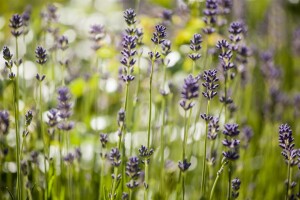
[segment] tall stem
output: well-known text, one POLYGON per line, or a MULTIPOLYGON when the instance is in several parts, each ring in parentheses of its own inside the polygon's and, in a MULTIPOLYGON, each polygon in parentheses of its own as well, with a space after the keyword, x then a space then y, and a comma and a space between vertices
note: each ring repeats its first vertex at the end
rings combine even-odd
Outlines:
POLYGON ((149 85, 149 115, 148 124, 147 141, 147 146, 148 150, 150 146, 150 139, 151 129, 151 125, 152 109, 152 85, 153 73, 154 63, 154 59, 152 59, 151 66, 150 78, 149 85))
POLYGON ((224 79, 225 83, 225 88, 224 95, 225 97, 224 108, 225 109, 224 116, 225 114, 224 118, 224 120, 225 118, 224 123, 226 123, 227 109, 227 89, 228 75, 226 70, 225 72, 225 81, 224 79))
MULTIPOLYGON (((184 132, 183 147, 182 157, 182 161, 183 163, 186 156, 186 151, 187 135, 188 135, 187 130, 187 112, 185 109, 184 116, 184 132)), ((185 192, 185 172, 182 172, 182 199, 184 200, 185 192)))
POLYGON ((187 136, 187 111, 185 111, 184 116, 185 120, 184 118, 184 135, 183 144, 183 148, 182 161, 185 159, 186 155, 186 150, 187 136))
MULTIPOLYGON (((207 146, 207 142, 208 126, 208 120, 206 120, 205 132, 204 145, 203 163, 202 169, 203 167, 202 176, 201 193, 202 196, 205 196, 205 187, 206 185, 205 183, 206 179, 205 181, 206 169, 206 158, 207 146)), ((207 109, 206 114, 209 115, 210 101, 211 100, 208 100, 207 105, 207 109)))
POLYGON ((114 200, 115 198, 115 192, 117 184, 118 170, 118 168, 116 167, 114 167, 114 177, 111 193, 110 200, 114 200))
POLYGON ((145 159, 145 182, 144 189, 145 187, 144 196, 144 200, 148 200, 148 194, 149 178, 149 166, 148 159, 145 159))
POLYGON ((160 155, 161 161, 161 174, 160 181, 161 179, 160 188, 161 194, 163 197, 165 192, 164 189, 164 155, 165 141, 164 134, 165 120, 166 98, 167 97, 163 96, 162 105, 162 119, 161 134, 160 138, 161 152, 161 157, 160 155))
POLYGON ((231 169, 232 171, 231 167, 232 169, 231 163, 229 160, 228 171, 228 193, 227 200, 230 200, 231 198, 231 180, 232 172, 231 169))
POLYGON ((101 196, 103 196, 103 180, 104 172, 103 174, 104 168, 104 163, 105 159, 102 158, 102 160, 100 172, 100 176, 99 189, 99 195, 98 200, 101 200, 101 196))
POLYGON ((288 200, 289 199, 289 195, 290 181, 291 181, 290 178, 291 170, 290 161, 288 161, 288 165, 287 176, 287 181, 288 179, 287 184, 286 191, 285 200, 288 200))
POLYGON ((17 74, 14 83, 14 103, 15 121, 16 139, 17 150, 16 154, 17 164, 17 199, 21 199, 22 197, 22 189, 21 178, 20 159, 20 143, 19 116, 19 102, 18 104, 19 96, 19 64, 18 49, 18 45, 17 36, 16 39, 16 58, 17 74))
MULTIPOLYGON (((39 81, 39 110, 40 118, 41 134, 43 139, 44 153, 44 165, 45 183, 45 199, 47 200, 48 196, 47 192, 48 190, 48 186, 47 188, 48 182, 46 162, 47 150, 46 140, 44 132, 43 116, 43 112, 42 95, 42 81, 39 81)), ((40 71, 42 76, 42 66, 40 66, 40 71)))
POLYGON ((218 181, 224 169, 224 167, 227 163, 227 161, 223 162, 218 172, 217 171, 217 176, 215 180, 212 188, 211 191, 209 200, 212 200, 215 189, 218 181))

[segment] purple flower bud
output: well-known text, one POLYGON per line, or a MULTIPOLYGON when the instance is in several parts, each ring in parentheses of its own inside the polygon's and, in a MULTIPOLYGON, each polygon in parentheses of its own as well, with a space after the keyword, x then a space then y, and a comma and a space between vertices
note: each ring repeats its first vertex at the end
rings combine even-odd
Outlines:
POLYGON ((183 172, 187 171, 191 165, 191 163, 187 161, 187 159, 182 160, 184 161, 179 161, 178 165, 179 169, 183 172))
POLYGON ((0 134, 7 134, 9 129, 10 122, 9 121, 9 115, 8 111, 4 110, 0 111, 0 134))
POLYGON ((9 26, 11 27, 11 31, 12 35, 16 37, 20 36, 23 32, 23 30, 21 30, 21 29, 23 25, 23 21, 22 16, 18 14, 15 14, 11 17, 9 26))

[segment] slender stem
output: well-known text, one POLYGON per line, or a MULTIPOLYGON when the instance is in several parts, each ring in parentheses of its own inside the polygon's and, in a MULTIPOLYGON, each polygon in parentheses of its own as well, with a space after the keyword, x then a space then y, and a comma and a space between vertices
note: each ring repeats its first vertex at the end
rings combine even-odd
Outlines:
POLYGON ((165 193, 164 188, 164 157, 165 141, 164 134, 165 120, 166 104, 166 100, 165 96, 163 96, 162 105, 162 119, 161 134, 160 138, 161 152, 160 159, 161 157, 161 169, 160 186, 160 191, 162 196, 164 196, 165 193))
POLYGON ((228 99, 227 95, 228 97, 227 90, 227 86, 228 78, 228 74, 226 70, 225 72, 225 77, 224 82, 225 80, 224 87, 225 85, 224 91, 225 89, 224 94, 225 98, 224 107, 225 111, 224 112, 224 120, 225 118, 224 123, 226 123, 227 109, 227 97, 228 99))
POLYGON ((192 64, 192 73, 194 76, 195 70, 195 61, 193 61, 192 64))
POLYGON ((14 82, 14 103, 15 121, 16 137, 17 153, 16 151, 17 167, 17 199, 21 199, 22 190, 21 179, 20 162, 20 141, 19 124, 19 117, 18 100, 18 96, 17 98, 18 90, 18 78, 16 78, 14 82))
MULTIPOLYGON (((25 93, 26 89, 26 85, 25 72, 26 66, 25 68, 25 63, 24 59, 25 55, 24 54, 23 61, 23 70, 22 77, 23 75, 22 79, 23 77, 23 82, 22 82, 24 90, 23 88, 23 91, 25 94, 26 92, 25 93)), ((27 48, 25 40, 25 33, 23 36, 23 41, 25 49, 25 54, 26 52, 26 46, 27 48)), ((26 96, 28 95, 23 95, 23 99, 26 106, 26 96)))
POLYGON ((104 168, 104 163, 105 159, 102 158, 102 160, 100 172, 100 176, 99 189, 99 193, 100 191, 99 195, 98 200, 101 200, 101 196, 103 196, 103 180, 104 172, 103 174, 104 168))
POLYGON ((111 193, 110 200, 114 200, 115 198, 115 192, 117 183, 118 173, 118 168, 116 167, 114 167, 114 177, 111 193))
MULTIPOLYGON (((187 112, 185 109, 184 116, 184 135, 183 144, 182 161, 183 162, 186 156, 186 151, 187 135, 188 135, 187 130, 187 112)), ((182 199, 184 200, 185 192, 185 172, 182 172, 182 199)))
MULTIPOLYGON (((202 179, 201 190, 201 195, 204 196, 205 196, 205 190, 206 182, 205 184, 206 168, 206 160, 207 146, 207 142, 208 126, 208 120, 206 120, 205 132, 204 145, 203 163, 202 179)), ((210 101, 211 100, 208 100, 207 105, 207 109, 206 114, 209 115, 210 101)))
MULTIPOLYGON (((45 182, 45 199, 47 200, 48 196, 47 192, 48 190, 48 182, 46 162, 47 150, 46 140, 44 132, 43 116, 43 112, 42 95, 42 81, 39 81, 39 110, 40 118, 41 134, 43 139, 44 153, 44 164, 45 182)), ((40 64, 40 70, 42 76, 42 67, 40 64)))
POLYGON ((232 169, 231 162, 229 162, 228 169, 228 193, 227 200, 230 200, 231 198, 231 180, 232 172, 231 169, 232 171, 231 167, 232 169))
POLYGON ((186 199, 185 198, 185 172, 183 172, 182 175, 182 200, 186 199))
POLYGON ((187 135, 187 112, 185 109, 184 118, 184 134, 183 145, 182 160, 183 161, 185 159, 186 155, 186 151, 187 135))
POLYGON ((16 58, 17 74, 14 83, 14 103, 15 121, 16 139, 17 150, 16 154, 17 164, 17 199, 21 199, 22 197, 22 186, 21 179, 20 160, 20 139, 19 120, 19 102, 18 104, 19 98, 19 65, 18 46, 18 41, 16 36, 16 58))
MULTIPOLYGON (((150 147, 150 142, 151 126, 152 109, 152 83, 154 67, 154 63, 155 59, 153 58, 152 57, 151 65, 151 69, 149 83, 149 111, 148 128, 147 145, 148 150, 150 147)), ((156 44, 153 55, 155 55, 157 51, 157 46, 156 44)))
POLYGON ((151 125, 152 109, 152 85, 153 71, 154 65, 154 61, 152 58, 151 67, 150 77, 149 86, 149 115, 148 124, 147 141, 147 146, 149 150, 150 144, 150 139, 151 129, 151 125))
POLYGON ((224 161, 221 166, 218 172, 217 171, 217 175, 212 188, 211 190, 210 197, 209 199, 212 200, 215 189, 218 181, 224 169, 224 167, 227 163, 227 161, 224 161))
POLYGON ((129 200, 132 200, 132 189, 129 189, 129 200))
POLYGON ((285 200, 288 200, 289 199, 289 195, 290 183, 291 179, 290 181, 291 168, 290 161, 288 161, 287 177, 287 181, 288 179, 287 184, 286 191, 285 200))
POLYGON ((144 187, 145 189, 144 196, 144 200, 148 200, 148 194, 149 178, 149 165, 147 157, 145 160, 145 183, 144 187))

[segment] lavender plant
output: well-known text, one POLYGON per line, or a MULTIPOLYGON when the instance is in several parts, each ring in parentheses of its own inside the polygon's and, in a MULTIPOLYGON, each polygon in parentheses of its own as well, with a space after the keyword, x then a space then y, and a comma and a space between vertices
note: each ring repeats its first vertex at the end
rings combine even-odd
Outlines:
POLYGON ((187 111, 191 110, 192 108, 195 104, 196 103, 192 101, 195 99, 199 96, 199 88, 198 79, 193 77, 192 75, 189 75, 184 81, 183 89, 181 93, 182 100, 181 100, 179 104, 184 110, 184 133, 182 145, 182 160, 180 161, 179 162, 178 166, 181 172, 180 174, 182 177, 181 176, 182 190, 182 199, 185 199, 185 173, 188 169, 191 164, 187 161, 186 154, 186 149, 188 133, 187 120, 187 111))

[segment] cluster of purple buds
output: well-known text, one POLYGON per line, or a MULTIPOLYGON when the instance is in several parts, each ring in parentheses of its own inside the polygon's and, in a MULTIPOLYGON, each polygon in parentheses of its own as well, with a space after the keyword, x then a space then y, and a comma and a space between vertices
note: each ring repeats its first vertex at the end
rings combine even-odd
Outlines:
POLYGON ((126 114, 124 109, 122 108, 121 108, 118 113, 117 120, 119 128, 120 127, 124 126, 125 124, 126 114))
POLYGON ((24 176, 27 176, 29 172, 29 168, 27 160, 22 160, 20 164, 21 164, 20 169, 21 167, 21 171, 24 176))
POLYGON ((136 181, 140 174, 139 161, 138 157, 133 156, 135 157, 130 157, 127 163, 126 164, 126 174, 129 178, 130 180, 126 185, 129 189, 133 189, 137 187, 140 184, 136 181))
POLYGON ((162 43, 165 39, 166 35, 166 27, 162 25, 156 25, 155 28, 155 32, 153 33, 153 37, 151 39, 152 42, 157 45, 162 43))
POLYGON ((100 140, 102 148, 106 148, 106 146, 108 142, 108 135, 106 134, 100 134, 100 140))
POLYGON ((194 105, 193 99, 194 99, 198 98, 199 94, 199 88, 198 79, 194 77, 191 75, 188 76, 188 77, 184 79, 184 83, 182 92, 181 93, 182 100, 179 103, 182 108, 186 111, 192 108, 194 105))
POLYGON ((112 148, 110 152, 108 158, 111 163, 111 165, 115 167, 119 167, 121 163, 121 159, 120 158, 121 156, 118 148, 112 148))
POLYGON ((136 14, 134 10, 132 9, 127 9, 124 13, 124 17, 126 24, 127 22, 126 34, 123 38, 122 43, 123 50, 121 52, 122 56, 121 61, 120 61, 123 66, 121 69, 121 77, 123 81, 127 83, 133 81, 135 77, 132 75, 134 71, 134 66, 136 62, 135 57, 137 53, 136 48, 138 39, 140 40, 139 42, 141 43, 141 37, 143 36, 143 32, 141 30, 137 31, 136 26, 136 14))
POLYGON ((211 140, 215 140, 217 137, 220 130, 219 129, 219 119, 218 117, 214 117, 209 121, 208 128, 208 133, 207 137, 211 140))
POLYGON ((29 126, 31 124, 33 116, 33 114, 31 110, 30 110, 26 112, 25 117, 25 126, 29 126))
POLYGON ((74 154, 70 152, 64 157, 64 161, 69 164, 72 164, 74 162, 75 158, 74 154))
POLYGON ((0 110, 0 134, 7 134, 9 129, 10 122, 9 121, 9 114, 6 110, 2 110, 1 112, 0 110))
POLYGON ((187 161, 187 159, 182 160, 184 161, 179 161, 178 166, 182 173, 183 172, 184 172, 188 170, 191 165, 191 163, 187 161))
POLYGON ((58 123, 58 114, 59 114, 58 110, 53 108, 54 109, 49 110, 49 112, 47 114, 48 121, 47 122, 48 127, 49 125, 48 133, 51 135, 53 135, 55 131, 55 128, 58 123))
POLYGON ((122 70, 123 72, 123 74, 121 76, 123 81, 125 82, 129 82, 133 81, 135 77, 132 74, 134 70, 134 66, 136 62, 135 58, 134 58, 137 52, 136 49, 136 41, 137 37, 136 36, 128 35, 124 35, 122 43, 123 49, 121 52, 122 56, 123 56, 120 62, 123 66, 122 70))
POLYGON ((232 191, 231 195, 233 199, 237 199, 239 195, 239 191, 241 183, 240 179, 238 178, 236 178, 231 181, 232 191))
POLYGON ((239 151, 238 153, 240 141, 241 140, 235 139, 239 134, 240 132, 238 128, 239 128, 237 124, 225 124, 224 127, 223 134, 225 135, 225 139, 222 142, 223 145, 229 149, 230 150, 224 151, 222 153, 224 157, 228 160, 233 161, 238 159, 239 157, 239 151))
POLYGON ((229 38, 232 43, 231 46, 231 50, 233 51, 237 51, 239 48, 238 44, 242 39, 242 34, 246 32, 246 29, 244 23, 237 21, 238 22, 233 22, 231 23, 229 28, 228 31, 230 33, 229 38))
POLYGON ((90 38, 93 42, 92 49, 96 51, 102 47, 102 40, 103 40, 105 36, 105 32, 104 27, 103 25, 95 24, 96 25, 92 25, 90 29, 90 32, 89 32, 91 36, 90 37, 90 38))
POLYGON ((125 11, 124 12, 124 16, 123 14, 126 23, 128 27, 126 29, 126 33, 129 35, 135 35, 136 31, 136 29, 135 25, 137 20, 136 19, 136 14, 134 10, 130 8, 125 11))
POLYGON ((63 35, 60 37, 59 36, 57 43, 58 41, 58 48, 62 50, 62 51, 66 51, 64 50, 68 49, 69 45, 69 42, 67 37, 63 35))
POLYGON ((202 40, 202 36, 199 34, 194 34, 192 39, 190 41, 190 48, 192 51, 191 55, 190 53, 189 56, 193 61, 194 61, 198 60, 201 56, 202 55, 198 52, 201 50, 202 46, 201 47, 202 40))
POLYGON ((206 7, 203 12, 204 15, 203 20, 205 22, 206 26, 207 27, 203 28, 203 32, 208 35, 213 33, 215 32, 215 28, 214 27, 217 21, 217 11, 218 5, 216 0, 206 0, 206 7))
POLYGON ((58 106, 57 108, 59 112, 58 116, 63 120, 58 124, 58 129, 68 131, 74 128, 74 122, 68 121, 68 120, 72 114, 72 105, 70 101, 71 99, 71 95, 69 89, 66 87, 62 87, 58 89, 58 106))
MULTIPOLYGON (((41 65, 44 65, 47 61, 47 56, 46 49, 42 48, 44 47, 38 46, 35 51, 36 58, 36 62, 41 65)), ((37 74, 36 77, 37 80, 41 82, 42 81, 45 79, 45 75, 43 75, 37 74)))
POLYGON ((218 7, 218 15, 226 15, 230 13, 232 8, 233 4, 232 0, 219 0, 217 1, 218 7))
POLYGON ((11 34, 15 37, 19 37, 23 32, 22 28, 23 26, 23 20, 22 16, 18 14, 14 14, 11 18, 10 20, 10 24, 9 25, 11 29, 11 34))
POLYGON ((142 42, 144 33, 142 28, 138 28, 136 29, 136 33, 137 41, 136 42, 138 47, 142 46, 143 44, 143 40, 142 42))
POLYGON ((203 96, 209 100, 213 99, 213 97, 217 95, 216 89, 218 88, 219 84, 217 84, 217 83, 219 79, 217 77, 217 70, 205 70, 204 72, 203 79, 206 81, 202 83, 202 85, 205 89, 206 87, 206 91, 202 92, 203 96))
POLYGON ((43 13, 42 12, 42 17, 45 18, 48 23, 52 22, 56 22, 58 19, 57 11, 57 7, 52 4, 50 4, 47 6, 47 10, 43 13))
POLYGON ((222 66, 224 72, 234 67, 234 65, 232 61, 231 60, 233 55, 231 50, 230 49, 230 44, 225 40, 220 40, 222 41, 218 41, 216 47, 218 49, 222 51, 220 52, 219 56, 218 56, 222 66))
POLYGON ((164 58, 171 52, 171 41, 166 39, 166 41, 165 39, 163 43, 162 41, 161 48, 162 46, 162 50, 161 54, 162 54, 164 58))
POLYGON ((32 151, 30 154, 30 156, 29 161, 34 164, 38 165, 39 163, 38 155, 39 157, 39 155, 37 151, 32 151))
POLYGON ((150 158, 154 152, 154 151, 151 147, 149 150, 146 146, 142 145, 139 149, 139 155, 141 158, 141 162, 144 163, 145 163, 145 160, 148 164, 150 162, 150 158))
POLYGON ((26 112, 25 117, 25 127, 23 131, 23 137, 25 137, 29 134, 28 127, 31 123, 33 118, 33 114, 31 110, 30 110, 26 112))
POLYGON ((299 155, 299 150, 294 148, 295 144, 294 143, 294 139, 292 135, 292 131, 289 125, 287 124, 281 124, 279 128, 279 145, 282 149, 281 155, 282 154, 286 161, 289 165, 294 166, 298 164, 299 162, 297 159, 298 153, 299 155))
POLYGON ((169 25, 172 21, 172 17, 174 13, 172 10, 170 10, 164 9, 162 12, 161 16, 162 20, 162 24, 165 26, 169 25))
POLYGON ((15 78, 15 74, 12 72, 13 62, 12 60, 13 54, 11 54, 10 49, 6 46, 4 46, 3 49, 2 54, 3 52, 3 57, 5 60, 5 66, 9 69, 9 73, 8 76, 10 80, 13 80, 15 78))

